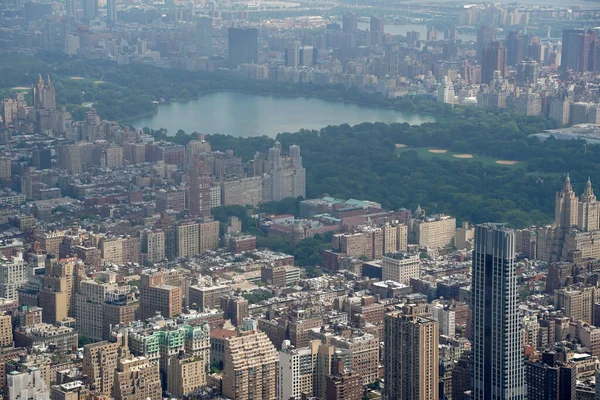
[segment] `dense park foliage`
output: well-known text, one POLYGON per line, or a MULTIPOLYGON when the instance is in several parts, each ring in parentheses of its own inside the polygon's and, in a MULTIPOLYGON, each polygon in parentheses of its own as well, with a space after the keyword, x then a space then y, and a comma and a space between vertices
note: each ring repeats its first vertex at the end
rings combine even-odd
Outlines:
MULTIPOLYGON (((462 110, 463 116, 437 123, 412 126, 405 124, 363 124, 352 127, 345 125, 325 128, 320 131, 304 131, 280 134, 277 138, 284 147, 295 143, 301 146, 304 163, 307 169, 307 198, 326 194, 342 198, 357 198, 377 201, 387 208, 413 208, 420 204, 430 213, 442 212, 454 215, 461 221, 479 222, 490 221, 506 222, 515 227, 546 223, 552 220, 555 192, 560 189, 564 173, 570 171, 576 190, 582 191, 587 176, 591 176, 593 182, 600 182, 600 170, 599 166, 600 146, 586 144, 582 140, 560 141, 551 138, 544 142, 528 135, 553 127, 554 123, 544 118, 518 116, 507 113, 494 113, 475 108, 462 110), (501 160, 517 160, 523 167, 484 164, 466 159, 423 159, 414 151, 396 152, 395 143, 401 143, 413 147, 437 147, 463 153, 481 154, 501 160)), ((221 135, 207 137, 215 149, 223 150, 230 148, 239 154, 252 154, 256 151, 265 151, 274 141, 268 138, 254 138, 250 141, 221 135)))
MULTIPOLYGON (((443 212, 455 215, 459 220, 472 222, 497 221, 519 226, 548 222, 552 219, 554 195, 565 172, 571 172, 576 188, 581 191, 588 175, 595 182, 600 182, 599 145, 587 145, 581 140, 559 141, 552 138, 543 143, 530 135, 554 127, 554 123, 544 118, 519 116, 503 111, 492 112, 474 108, 451 107, 416 96, 393 99, 336 86, 322 86, 245 80, 227 72, 210 73, 171 70, 142 65, 117 65, 111 61, 71 59, 56 55, 43 55, 35 59, 20 55, 5 55, 0 66, 0 95, 5 95, 10 87, 31 85, 39 73, 51 76, 57 88, 57 102, 70 108, 78 119, 83 116, 82 102, 92 102, 103 118, 122 120, 153 111, 156 106, 153 101, 172 101, 193 97, 209 91, 232 90, 289 95, 303 95, 409 111, 429 112, 441 117, 438 123, 413 126, 406 124, 363 124, 352 127, 347 125, 323 128, 320 132, 304 130, 296 133, 283 133, 278 136, 284 147, 295 143, 301 146, 304 163, 307 169, 307 198, 326 194, 342 198, 360 198, 381 202, 385 208, 413 208, 419 203, 430 213, 443 212), (397 142, 415 148, 432 147, 520 162, 522 167, 504 166, 462 159, 425 159, 415 151, 395 152, 397 142)), ((217 134, 207 137, 215 150, 232 149, 246 161, 257 151, 266 151, 275 140, 265 137, 239 138, 217 134)), ((165 130, 149 132, 158 138, 185 144, 196 136, 181 131, 170 137, 165 130)))
POLYGON ((213 72, 194 72, 160 68, 148 65, 118 65, 108 60, 91 60, 73 59, 57 54, 41 54, 35 58, 17 54, 5 54, 0 65, 0 98, 9 95, 9 88, 20 86, 28 87, 37 80, 38 74, 49 75, 55 84, 57 96, 57 104, 64 106, 73 113, 75 119, 83 119, 85 108, 81 107, 81 103, 93 103, 100 116, 105 119, 122 121, 153 112, 158 101, 174 101, 190 99, 207 92, 230 90, 268 94, 309 96, 336 101, 343 101, 380 107, 394 108, 399 110, 429 112, 439 115, 452 114, 453 110, 445 104, 429 101, 420 96, 387 99, 377 94, 369 94, 340 86, 327 86, 308 84, 299 84, 249 80, 227 71, 213 72))

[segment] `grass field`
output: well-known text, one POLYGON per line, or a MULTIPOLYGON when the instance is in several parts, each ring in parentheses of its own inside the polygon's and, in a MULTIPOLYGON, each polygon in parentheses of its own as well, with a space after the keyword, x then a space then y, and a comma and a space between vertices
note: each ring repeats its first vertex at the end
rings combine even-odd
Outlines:
POLYGON ((475 161, 480 162, 484 165, 489 166, 493 166, 515 168, 527 168, 527 163, 522 161, 516 162, 508 160, 500 160, 493 157, 475 154, 462 154, 448 150, 431 148, 403 147, 398 147, 397 144, 395 150, 398 156, 402 156, 402 154, 411 151, 415 151, 421 159, 428 160, 438 159, 450 161, 475 161))

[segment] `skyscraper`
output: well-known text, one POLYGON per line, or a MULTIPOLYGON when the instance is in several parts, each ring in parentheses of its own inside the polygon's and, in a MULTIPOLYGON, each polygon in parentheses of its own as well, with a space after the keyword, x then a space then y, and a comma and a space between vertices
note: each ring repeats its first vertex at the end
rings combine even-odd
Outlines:
POLYGON ((371 16, 370 21, 370 31, 373 32, 384 32, 384 23, 382 18, 380 17, 375 16, 371 16))
POLYGON ((194 157, 189 168, 188 176, 189 178, 187 195, 188 193, 188 209, 191 216, 196 217, 196 216, 207 217, 211 216, 210 205, 210 176, 205 165, 198 157, 194 157))
POLYGON ((569 229, 573 226, 577 225, 578 215, 578 200, 572 187, 569 175, 567 174, 562 191, 556 193, 555 204, 555 225, 559 228, 565 228, 569 229))
POLYGON ((77 1, 75 0, 66 0, 66 14, 71 17, 73 17, 77 15, 77 1))
POLYGON ((485 25, 480 27, 477 34, 477 40, 475 45, 476 49, 476 53, 477 61, 481 64, 483 56, 483 51, 489 44, 491 42, 495 40, 495 29, 485 25))
POLYGON ((51 81, 49 75, 45 83, 43 80, 40 74, 36 85, 32 86, 31 95, 34 109, 56 109, 55 98, 55 89, 51 81))
POLYGON ((595 231, 600 229, 600 205, 597 201, 592 188, 591 181, 588 176, 585 190, 580 199, 578 206, 578 228, 582 231, 595 231))
POLYGON ((594 53, 597 39, 595 33, 586 31, 582 29, 567 29, 563 31, 562 41, 561 62, 561 68, 570 68, 576 72, 582 72, 593 71, 596 69, 594 53))
POLYGON ((524 40, 523 36, 519 35, 519 31, 511 31, 508 35, 506 39, 507 57, 507 65, 514 66, 520 62, 523 56, 524 50, 524 40))
POLYGON ((113 25, 116 23, 117 19, 117 10, 116 8, 117 4, 117 0, 107 0, 107 20, 109 25, 113 25))
POLYGON ((296 68, 299 64, 300 42, 295 41, 288 44, 285 49, 285 66, 292 67, 296 68))
POLYGON ((438 378, 439 374, 439 355, 438 351, 439 337, 439 324, 431 319, 419 316, 411 306, 407 306, 404 312, 396 312, 385 315, 384 347, 384 373, 385 387, 384 398, 388 400, 435 400, 439 398, 438 378))
POLYGON ((228 59, 230 68, 236 68, 238 65, 248 63, 256 63, 258 60, 258 30, 255 28, 228 28, 228 59))
POLYGON ((357 31, 358 27, 358 18, 356 14, 354 13, 347 13, 343 15, 342 26, 342 32, 345 33, 353 33, 357 31))
POLYGON ((526 389, 524 381, 524 363, 519 326, 518 293, 515 258, 515 236, 513 231, 499 225, 489 224, 476 225, 474 245, 472 273, 472 321, 473 343, 473 400, 521 400, 526 398, 526 389))
POLYGON ((311 66, 315 64, 315 50, 316 49, 311 46, 302 46, 299 51, 299 65, 304 66, 311 66))
POLYGON ((211 56, 212 54, 213 39, 212 32, 212 18, 208 17, 198 17, 196 24, 196 42, 197 52, 199 56, 211 56))
POLYGON ((97 18, 99 14, 98 8, 99 8, 98 4, 98 0, 82 0, 83 15, 84 19, 91 20, 97 18))
POLYGON ((506 71, 506 62, 507 56, 506 47, 500 42, 496 41, 491 43, 486 47, 484 48, 482 58, 481 81, 483 83, 488 83, 492 81, 494 77, 494 71, 499 71, 504 78, 506 71))

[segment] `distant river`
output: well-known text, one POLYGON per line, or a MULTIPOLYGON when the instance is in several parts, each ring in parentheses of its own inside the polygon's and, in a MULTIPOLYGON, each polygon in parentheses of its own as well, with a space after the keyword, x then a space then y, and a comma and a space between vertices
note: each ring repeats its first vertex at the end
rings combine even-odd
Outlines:
POLYGON ((171 136, 181 129, 188 133, 196 132, 204 134, 222 133, 240 137, 265 135, 273 137, 282 132, 296 132, 302 129, 320 129, 329 125, 340 125, 346 123, 354 125, 366 122, 401 123, 406 122, 413 125, 436 121, 434 116, 357 105, 314 98, 261 95, 232 92, 217 92, 204 95, 195 100, 159 106, 156 114, 130 122, 134 127, 148 127, 154 129, 166 128, 171 136))

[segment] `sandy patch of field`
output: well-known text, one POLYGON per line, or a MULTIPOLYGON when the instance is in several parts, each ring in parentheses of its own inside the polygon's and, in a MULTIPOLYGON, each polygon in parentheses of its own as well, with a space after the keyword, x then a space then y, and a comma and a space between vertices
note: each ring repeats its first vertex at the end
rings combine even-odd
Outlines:
POLYGON ((68 79, 75 80, 81 80, 85 79, 85 78, 78 76, 72 76, 68 79))
POLYGON ((395 144, 395 148, 404 148, 408 147, 407 145, 403 144, 395 144))
POLYGON ((101 80, 96 80, 92 83, 97 84, 102 84, 106 82, 102 80, 101 80))
POLYGON ((496 164, 505 165, 514 165, 518 163, 518 161, 510 160, 498 160, 497 159, 496 164))
POLYGON ((436 154, 442 154, 447 153, 448 150, 444 149, 429 149, 428 152, 436 154))
POLYGON ((471 154, 457 154, 453 155, 453 157, 461 159, 469 159, 473 158, 473 155, 471 154))
POLYGON ((31 88, 22 86, 19 86, 11 88, 13 90, 28 90, 31 88))

